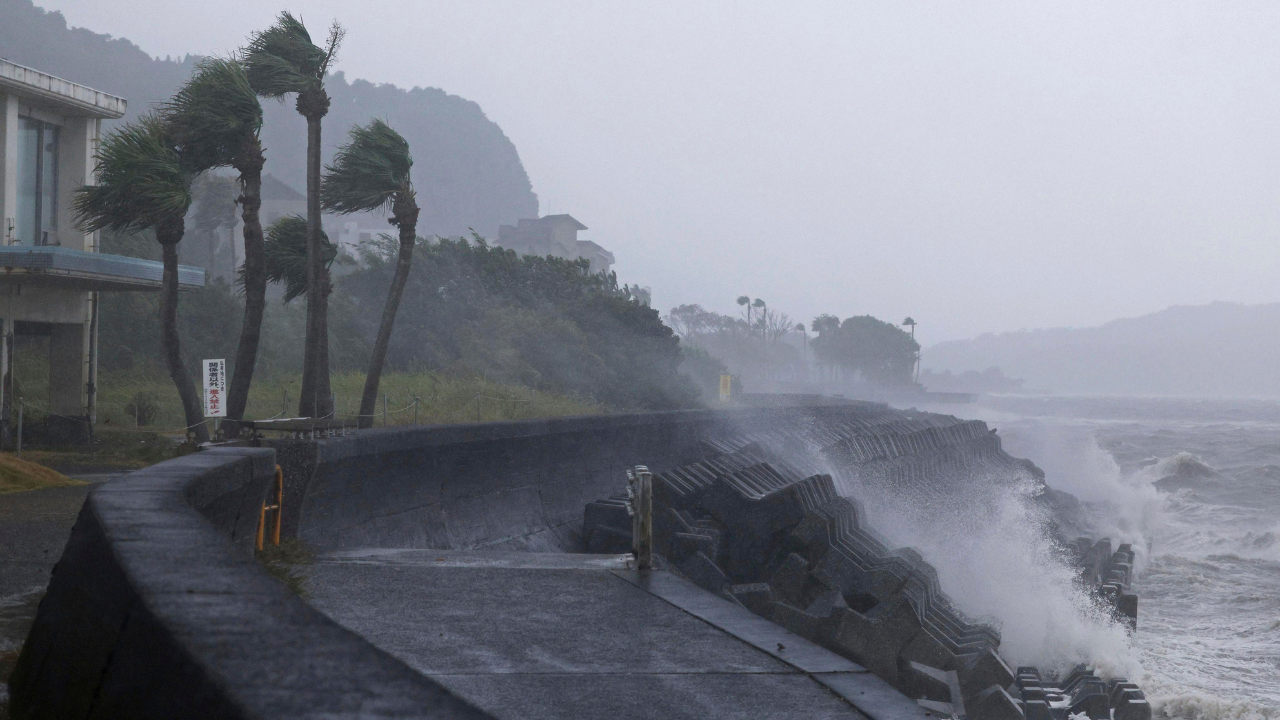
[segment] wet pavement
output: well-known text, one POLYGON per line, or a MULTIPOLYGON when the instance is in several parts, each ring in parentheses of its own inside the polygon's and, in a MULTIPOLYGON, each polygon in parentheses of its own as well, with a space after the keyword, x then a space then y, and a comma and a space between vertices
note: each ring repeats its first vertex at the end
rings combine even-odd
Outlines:
POLYGON ((307 569, 311 604, 343 625, 498 718, 595 718, 618 717, 689 718, 851 718, 924 717, 923 710, 862 668, 676 576, 656 570, 642 575, 628 568, 626 556, 414 550, 355 550, 323 554, 307 569))
POLYGON ((54 566, 60 557, 80 509, 92 485, 117 476, 104 473, 82 474, 71 473, 72 477, 87 481, 85 485, 48 488, 0 495, 0 705, 7 699, 7 678, 32 622, 54 566))

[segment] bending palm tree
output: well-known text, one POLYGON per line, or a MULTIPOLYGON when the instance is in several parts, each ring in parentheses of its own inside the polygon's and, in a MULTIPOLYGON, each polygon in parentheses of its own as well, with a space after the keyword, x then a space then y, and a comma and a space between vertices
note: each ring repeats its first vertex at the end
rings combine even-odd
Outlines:
POLYGON ((359 427, 370 428, 390 337, 405 284, 408 279, 416 236, 416 224, 419 212, 410 175, 412 160, 407 142, 383 121, 374 119, 367 127, 355 126, 350 132, 350 142, 337 151, 333 164, 327 167, 322 188, 322 202, 325 209, 341 214, 390 208, 393 214, 390 222, 398 228, 399 240, 398 260, 383 312, 362 395, 358 421, 359 427))
POLYGON ((223 425, 229 438, 239 435, 239 421, 243 419, 258 353, 265 302, 266 278, 263 231, 260 219, 262 170, 265 160, 259 134, 262 124, 262 109, 242 64, 234 59, 214 59, 201 62, 192 78, 166 106, 166 123, 181 151, 202 169, 229 165, 238 171, 242 193, 238 199, 242 210, 244 246, 243 283, 245 295, 245 310, 227 402, 227 421, 223 425))
MULTIPOLYGON (((284 283, 285 289, 283 301, 287 303, 300 296, 307 294, 309 288, 307 219, 297 215, 290 215, 276 221, 266 230, 265 251, 265 274, 270 283, 284 283)), ((337 248, 323 232, 321 260, 323 280, 327 286, 329 269, 337 255, 337 248)))
POLYGON ((203 419, 200 399, 181 354, 177 329, 178 277, 177 246, 184 234, 184 217, 191 202, 190 184, 196 172, 176 150, 163 121, 151 114, 107 135, 95 156, 98 185, 82 187, 77 191, 74 202, 78 225, 87 233, 107 229, 120 232, 129 232, 153 228, 163 253, 162 296, 162 341, 167 365, 182 402, 186 421, 199 442, 208 442, 209 435, 203 419))
POLYGON ((324 48, 316 46, 300 20, 285 11, 271 27, 252 36, 243 56, 250 83, 259 96, 281 98, 290 93, 297 93, 296 110, 307 119, 308 133, 307 158, 307 329, 299 413, 304 416, 322 417, 332 414, 328 355, 327 300, 329 289, 321 261, 322 241, 320 198, 321 152, 321 121, 328 111, 330 102, 324 87, 324 79, 344 35, 344 30, 335 21, 324 48))

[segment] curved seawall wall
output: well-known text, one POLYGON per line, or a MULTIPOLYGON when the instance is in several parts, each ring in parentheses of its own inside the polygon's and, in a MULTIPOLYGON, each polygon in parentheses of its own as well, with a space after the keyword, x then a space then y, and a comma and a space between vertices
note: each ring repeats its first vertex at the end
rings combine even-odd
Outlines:
POLYGON ((726 452, 750 453, 754 445, 820 473, 856 454, 859 468, 904 469, 888 482, 939 483, 939 468, 1027 472, 1024 465, 1003 453, 986 425, 867 403, 836 406, 655 413, 457 426, 396 428, 314 441, 265 440, 267 447, 210 450, 154 466, 93 490, 81 513, 11 680, 14 717, 261 717, 326 716, 481 717, 438 685, 329 620, 268 576, 248 552, 276 462, 286 469, 286 532, 321 550, 362 547, 584 551, 583 508, 624 488, 625 470, 642 463, 660 474, 726 452))
POLYGON ((259 513, 275 473, 275 453, 268 449, 230 448, 210 450, 155 465, 94 489, 83 506, 9 683, 13 718, 185 718, 394 717, 473 718, 488 717, 310 607, 263 571, 251 554, 259 513))
POLYGON ((263 443, 277 449, 286 475, 286 529, 314 547, 331 549, 369 547, 464 549, 486 547, 548 551, 582 552, 583 508, 589 503, 623 489, 626 470, 642 463, 657 472, 698 460, 716 438, 793 428, 798 437, 808 429, 854 419, 870 424, 900 420, 905 416, 881 404, 859 403, 839 406, 711 411, 685 411, 555 419, 465 426, 394 428, 317 441, 269 440, 263 443))

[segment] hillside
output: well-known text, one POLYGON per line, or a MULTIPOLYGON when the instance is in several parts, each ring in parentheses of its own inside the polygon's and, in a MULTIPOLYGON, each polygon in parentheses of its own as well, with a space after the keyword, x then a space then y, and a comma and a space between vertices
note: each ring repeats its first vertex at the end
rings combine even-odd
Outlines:
POLYGON ((923 350, 922 367, 936 371, 964 372, 997 366, 1009 377, 1024 379, 1027 390, 1069 394, 1230 396, 1280 396, 1280 304, 1250 305, 1220 302, 1202 306, 1176 306, 1142 317, 1116 320, 1095 328, 1062 328, 984 335, 969 340, 945 342, 923 350))
MULTIPOLYGON (((471 227, 489 237, 496 237, 498 225, 537 215, 538 202, 514 145, 477 104, 435 88, 405 89, 346 78, 340 71, 326 82, 333 103, 325 122, 326 163, 350 126, 377 117, 386 119, 407 138, 416 160, 413 173, 422 211, 418 227, 421 234, 462 235, 471 227)), ((166 98, 191 74, 197 58, 155 59, 130 42, 80 28, 69 28, 61 13, 44 11, 28 0, 0 0, 0 57, 126 98, 131 118, 166 98)), ((266 170, 301 191, 305 186, 305 122, 295 111, 292 102, 264 101, 265 119, 263 138, 268 157, 266 170)))

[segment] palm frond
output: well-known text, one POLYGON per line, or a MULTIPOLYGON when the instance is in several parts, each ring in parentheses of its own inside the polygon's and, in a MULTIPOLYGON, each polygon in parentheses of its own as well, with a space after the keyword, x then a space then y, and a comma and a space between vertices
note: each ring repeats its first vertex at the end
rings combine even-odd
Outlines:
MULTIPOLYGON (((268 281, 275 283, 284 283, 285 289, 284 303, 307 293, 307 220, 298 214, 280 218, 267 229, 265 241, 265 258, 268 281)), ((322 264, 327 272, 337 256, 337 247, 322 230, 321 235, 323 249, 322 264)))
POLYGON ((273 25, 267 29, 253 34, 243 52, 243 58, 250 83, 256 92, 263 97, 278 98, 290 93, 300 92, 319 85, 323 80, 330 53, 314 44, 302 21, 286 11, 281 13, 273 25))
POLYGON ((95 156, 97 184, 77 189, 73 203, 78 226, 88 233, 104 229, 120 232, 129 232, 153 227, 165 220, 183 217, 191 203, 191 182, 196 172, 186 164, 176 149, 162 119, 153 113, 109 133, 103 140, 95 156))
POLYGON ((263 114, 257 95, 250 83, 244 65, 236 59, 214 58, 201 61, 192 77, 163 107, 164 119, 175 143, 190 163, 203 169, 231 164, 247 138, 256 135, 262 126, 263 114))
POLYGON ((346 34, 346 29, 335 19, 331 25, 325 48, 325 58, 320 68, 320 73, 322 77, 328 70, 336 59, 338 50, 346 34))
POLYGON ((410 171, 413 163, 408 144, 403 137, 382 120, 376 119, 364 126, 355 126, 350 130, 348 143, 338 149, 331 164, 327 165, 321 188, 321 202, 324 209, 341 214, 379 209, 389 206, 397 193, 412 193, 410 171))

